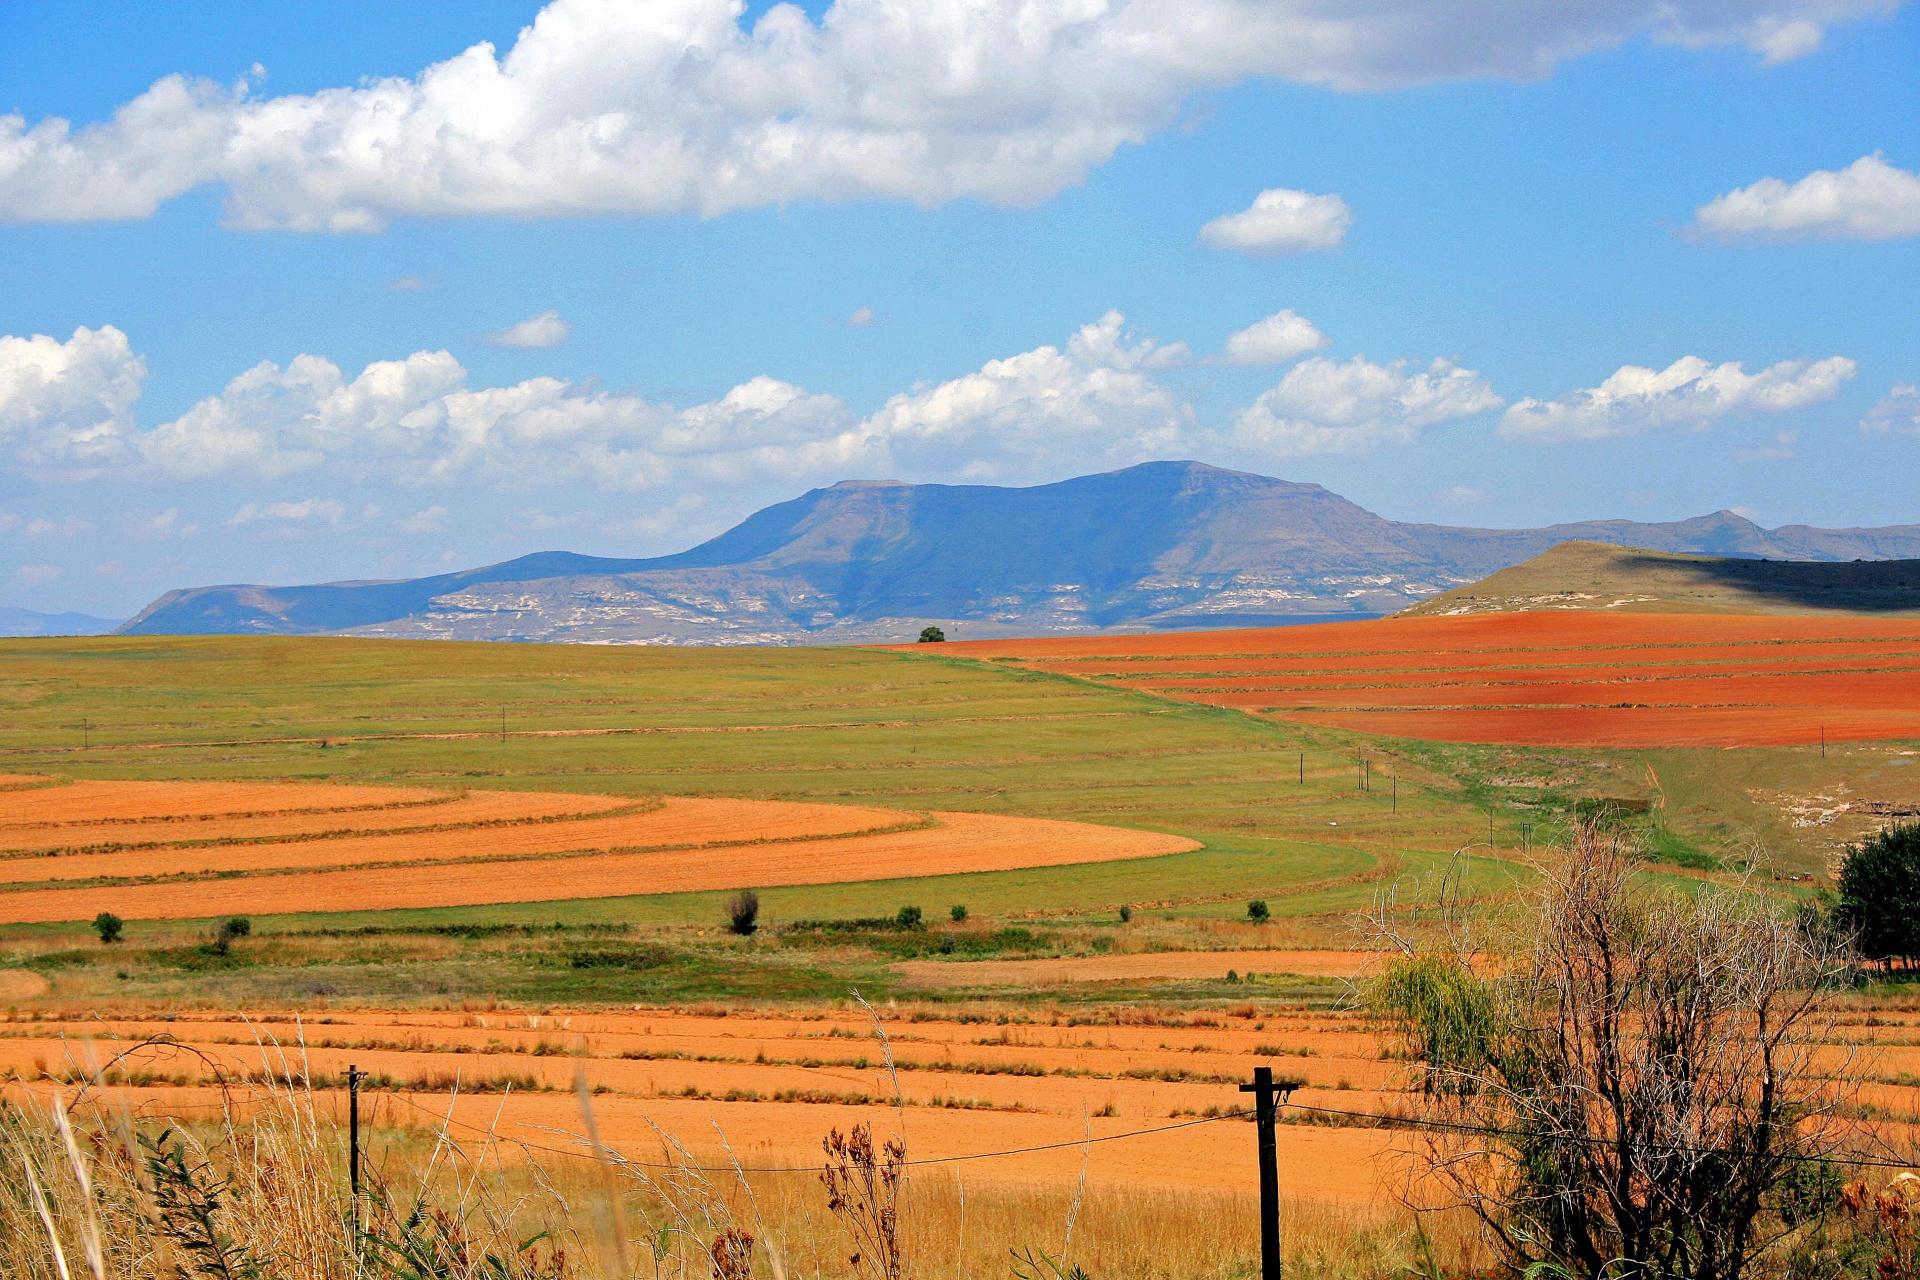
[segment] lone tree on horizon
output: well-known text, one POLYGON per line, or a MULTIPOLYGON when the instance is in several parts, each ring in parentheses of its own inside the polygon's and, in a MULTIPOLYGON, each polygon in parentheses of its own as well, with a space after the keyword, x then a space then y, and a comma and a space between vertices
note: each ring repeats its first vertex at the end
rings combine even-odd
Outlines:
POLYGON ((944 642, 946 638, 942 629, 937 626, 927 626, 919 633, 918 643, 937 643, 944 642))

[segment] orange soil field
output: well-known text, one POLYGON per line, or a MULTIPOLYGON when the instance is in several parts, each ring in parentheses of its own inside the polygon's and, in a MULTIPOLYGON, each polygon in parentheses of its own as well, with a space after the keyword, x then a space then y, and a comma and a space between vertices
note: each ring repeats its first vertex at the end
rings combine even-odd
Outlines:
POLYGON ((0 841, 18 835, 28 846, 0 856, 0 923, 84 919, 106 909, 130 918, 199 918, 214 914, 432 907, 834 882, 1152 857, 1199 847, 1182 837, 1078 823, 973 814, 918 814, 858 806, 672 797, 648 806, 617 798, 494 792, 428 805, 436 793, 367 787, 300 786, 95 782, 29 792, 0 792, 0 841), (290 812, 315 825, 297 836, 285 830, 290 812), (180 807, 167 808, 167 788, 180 792, 180 807), (181 823, 178 812, 218 821, 181 823))
POLYGON ((1920 737, 1920 622, 1898 619, 1567 612, 1410 618, 1299 627, 1154 635, 949 643, 948 650, 1275 717, 1392 735, 1450 741, 1573 746, 1757 746, 1920 737))
POLYGON ((1073 983, 1138 981, 1143 979, 1218 978, 1229 972, 1352 978, 1364 971, 1372 957, 1369 953, 1349 951, 1232 950, 1228 951, 1166 952, 1023 960, 951 961, 905 961, 889 966, 915 987, 1010 987, 1033 988, 1073 983))
MULTIPOLYGON (((367 833, 400 829, 447 829, 486 823, 533 822, 637 807, 632 799, 609 796, 491 791, 465 794, 452 793, 394 804, 244 815, 217 814, 121 820, 70 820, 17 823, 0 819, 0 858, 41 856, 52 853, 104 850, 114 846, 196 846, 226 840, 256 843, 265 838, 367 833)), ((0 814, 8 808, 0 801, 0 814)))
MULTIPOLYGON (((1236 1085, 1261 1064, 1308 1080, 1295 1101, 1367 1113, 1393 1104, 1397 1066, 1380 1060, 1380 1041, 1361 1022, 1341 1015, 1266 1014, 1258 1018, 1201 1016, 1190 1024, 1090 1026, 886 1019, 904 1108, 898 1110, 871 1021, 850 1013, 706 1015, 668 1010, 563 1015, 437 1012, 339 1012, 247 1022, 231 1014, 189 1014, 158 1020, 0 1021, 0 1072, 32 1082, 95 1071, 132 1043, 163 1032, 214 1060, 229 1081, 269 1068, 330 1083, 351 1063, 385 1081, 365 1105, 375 1127, 431 1128, 452 1109, 457 1137, 473 1140, 499 1116, 501 1137, 563 1152, 583 1126, 574 1082, 584 1072, 602 1136, 630 1159, 659 1159, 655 1122, 701 1156, 724 1160, 715 1125, 747 1165, 814 1168, 827 1128, 868 1121, 880 1132, 903 1131, 914 1159, 970 1156, 1054 1142, 1064 1147, 960 1165, 967 1181, 1072 1181, 1085 1161, 1089 1182, 1134 1187, 1247 1190, 1258 1185, 1253 1127, 1235 1118, 1080 1147, 1085 1134, 1107 1138, 1244 1106, 1236 1085)), ((1289 1194, 1358 1202, 1381 1198, 1393 1132, 1376 1129, 1289 1125, 1279 1130, 1289 1194)), ((128 1101, 150 1116, 207 1114, 220 1106, 208 1066, 195 1053, 156 1045, 125 1060, 128 1101)))

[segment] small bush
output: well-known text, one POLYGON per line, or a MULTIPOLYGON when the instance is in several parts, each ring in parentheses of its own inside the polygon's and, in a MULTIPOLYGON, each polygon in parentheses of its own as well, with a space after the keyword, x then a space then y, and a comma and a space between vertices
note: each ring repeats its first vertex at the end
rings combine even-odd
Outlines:
POLYGON ((212 941, 201 948, 205 953, 217 956, 226 956, 230 951, 232 943, 236 940, 250 935, 250 922, 247 917, 235 916, 222 921, 216 929, 212 941))
POLYGON ((1132 919, 1134 914, 1133 909, 1130 905, 1123 905, 1119 909, 1118 916, 1121 923, 1124 924, 1129 923, 1132 919))
POLYGON ((1269 919, 1270 913, 1268 905, 1265 901, 1256 899, 1249 902, 1247 908, 1247 916, 1252 922, 1263 923, 1269 919))
POLYGON ((112 944, 120 941, 123 929, 123 920, 112 912, 102 911, 93 919, 92 926, 98 935, 102 944, 112 944))
POLYGON ((751 890, 742 890, 730 896, 726 905, 730 931, 739 936, 749 936, 756 932, 758 927, 757 920, 760 905, 757 893, 751 890))
POLYGON ((968 918, 968 908, 962 904, 956 904, 950 907, 950 918, 955 923, 964 923, 968 918))
POLYGON ((946 638, 942 629, 936 626, 928 626, 922 630, 918 638, 918 643, 937 643, 944 642, 946 638))
POLYGON ((912 905, 901 906, 894 919, 896 927, 905 930, 914 930, 923 927, 923 914, 920 907, 912 905))

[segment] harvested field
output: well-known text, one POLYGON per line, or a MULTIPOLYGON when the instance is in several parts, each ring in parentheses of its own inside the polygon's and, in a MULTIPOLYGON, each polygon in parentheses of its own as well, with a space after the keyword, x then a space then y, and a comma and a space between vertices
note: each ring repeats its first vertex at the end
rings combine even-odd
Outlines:
MULTIPOLYGON (((650 806, 621 797, 490 791, 465 794, 448 793, 387 804, 237 815, 219 814, 155 817, 115 821, 87 819, 19 823, 0 818, 0 859, 44 856, 72 852, 106 852, 121 848, 203 847, 224 842, 257 844, 275 838, 328 838, 382 832, 440 832, 485 825, 547 821, 650 806)), ((9 808, 0 800, 0 816, 9 808)))
MULTIPOLYGON (((702 1014, 649 1010, 563 1014, 339 1012, 251 1021, 223 1014, 186 1014, 164 1021, 0 1022, 0 1072, 43 1082, 163 1032, 179 1042, 139 1049, 118 1065, 130 1103, 148 1115, 189 1115, 219 1107, 211 1063, 228 1079, 290 1067, 329 1090, 351 1061, 374 1076, 368 1108, 373 1128, 434 1128, 451 1106, 456 1125, 485 1130, 499 1114, 501 1138, 564 1151, 582 1125, 574 1078, 585 1073, 602 1137, 631 1159, 658 1159, 657 1124, 701 1156, 725 1162, 715 1127, 749 1165, 815 1168, 826 1129, 863 1122, 904 1132, 915 1160, 965 1156, 1057 1143, 1059 1147, 963 1165, 968 1182, 1070 1182, 1085 1165, 1091 1185, 1243 1190, 1257 1186, 1253 1126, 1231 1118, 1179 1129, 1176 1139, 1141 1137, 1079 1145, 1089 1130, 1097 1140, 1243 1107, 1236 1083, 1284 1050, 1287 1073, 1308 1079, 1297 1100, 1364 1112, 1389 1104, 1394 1064, 1379 1062, 1378 1040, 1352 1017, 1288 1014, 1166 1025, 992 1024, 890 1016, 885 1024, 904 1106, 899 1111, 871 1020, 842 1012, 702 1014)), ((1369 1203, 1384 1196, 1379 1157, 1394 1140, 1390 1130, 1287 1125, 1279 1133, 1291 1194, 1369 1203)))
POLYGON ((1231 950, 1227 951, 1191 951, 1024 960, 950 961, 905 961, 890 967, 912 986, 924 988, 1030 988, 1097 982, 1136 982, 1144 980, 1223 977, 1227 972, 1352 978, 1362 971, 1372 957, 1370 953, 1350 951, 1231 950))
POLYGON ((55 824, 75 825, 120 822, 173 822, 232 817, 247 818, 272 814, 337 812, 439 803, 450 793, 430 789, 334 784, 199 782, 101 782, 83 780, 8 794, 0 805, 0 825, 55 824))
POLYGON ((1660 614, 1518 613, 1394 619, 1322 626, 1144 636, 951 643, 948 650, 1282 719, 1429 740, 1568 746, 1763 746, 1920 737, 1920 621, 1864 618, 1660 614))
POLYGON ((94 782, 40 792, 0 794, 0 836, 27 842, 0 860, 0 920, 17 923, 85 919, 105 910, 133 919, 200 918, 215 914, 437 907, 836 882, 958 872, 1005 870, 1156 856, 1198 848, 1194 841, 1155 833, 1039 819, 963 814, 918 815, 889 809, 776 801, 675 798, 645 804, 605 797, 496 792, 430 804, 435 794, 373 788, 290 787, 283 798, 271 786, 94 782), (190 815, 228 815, 183 841, 163 808, 168 789, 179 791, 190 815), (295 836, 286 831, 287 814, 314 825, 295 836), (68 802, 50 813, 43 800, 52 793, 68 802), (323 809, 327 797, 362 810, 323 809), (253 819, 234 816, 240 803, 252 806, 253 819), (52 847, 32 843, 64 836, 69 843, 52 847))

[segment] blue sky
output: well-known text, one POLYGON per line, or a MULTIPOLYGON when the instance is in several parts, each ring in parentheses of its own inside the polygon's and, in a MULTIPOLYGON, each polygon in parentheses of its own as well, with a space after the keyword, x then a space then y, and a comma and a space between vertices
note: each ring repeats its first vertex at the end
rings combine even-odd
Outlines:
POLYGON ((1032 5, 1068 15, 1036 35, 988 0, 925 0, 905 30, 874 0, 731 15, 724 0, 565 0, 559 4, 86 5, 19 0, 1 13, 0 192, 0 603, 122 616, 177 585, 408 576, 554 547, 633 556, 676 550, 801 489, 852 476, 1031 484, 1155 457, 1190 457, 1325 485, 1393 518, 1508 527, 1613 515, 1658 520, 1737 508, 1768 525, 1920 523, 1920 10, 1863 0, 1742 0, 1573 7, 1355 2, 1331 28, 1288 0, 1032 5))

